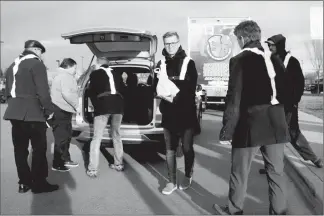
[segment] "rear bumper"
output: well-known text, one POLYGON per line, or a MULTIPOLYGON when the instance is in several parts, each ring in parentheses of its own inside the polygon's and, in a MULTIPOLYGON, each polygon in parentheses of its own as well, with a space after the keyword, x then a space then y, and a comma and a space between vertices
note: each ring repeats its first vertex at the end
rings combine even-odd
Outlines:
MULTIPOLYGON (((139 144, 152 142, 150 143, 156 143, 160 142, 163 138, 163 128, 161 127, 153 127, 155 128, 145 129, 139 129, 121 128, 121 138, 124 144, 139 144)), ((93 136, 93 127, 78 127, 75 123, 72 127, 74 132, 77 132, 78 135, 74 138, 77 140, 81 142, 86 142, 91 141, 91 140, 93 136)), ((110 134, 110 129, 105 129, 102 140, 102 143, 112 143, 111 132, 110 134)))

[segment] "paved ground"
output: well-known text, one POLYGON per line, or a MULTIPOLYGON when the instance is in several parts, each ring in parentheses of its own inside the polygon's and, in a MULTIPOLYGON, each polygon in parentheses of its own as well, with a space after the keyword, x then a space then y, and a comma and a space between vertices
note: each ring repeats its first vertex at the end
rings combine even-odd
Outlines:
MULTIPOLYGON (((203 116, 202 134, 196 137, 195 144, 196 158, 192 188, 185 191, 177 191, 169 196, 162 195, 160 191, 165 184, 167 175, 164 160, 164 155, 153 150, 148 146, 125 146, 125 157, 126 169, 124 173, 118 173, 109 169, 107 159, 111 158, 112 148, 103 149, 100 160, 100 176, 96 179, 91 179, 86 176, 83 164, 83 156, 80 150, 81 145, 73 139, 70 151, 73 160, 79 161, 81 165, 67 173, 60 173, 49 171, 49 182, 60 184, 61 190, 52 193, 35 195, 31 193, 17 194, 17 176, 15 167, 11 137, 10 124, 2 119, 5 105, 1 105, 1 214, 22 214, 26 215, 33 214, 95 214, 157 214, 161 215, 184 214, 214 214, 212 203, 225 203, 228 190, 228 185, 230 162, 230 147, 218 145, 218 134, 221 127, 222 112, 218 111, 213 111, 203 116)), ((265 175, 259 175, 258 170, 263 167, 262 157, 257 155, 252 165, 245 204, 245 214, 268 214, 268 189, 265 175)), ((290 180, 287 178, 287 188, 289 192, 289 210, 294 214, 310 214, 290 180)), ((52 131, 48 130, 48 142, 49 146, 48 157, 49 165, 51 165, 53 146, 53 140, 52 131)), ((178 174, 180 180, 183 176, 183 158, 178 158, 178 165, 179 170, 178 174)))

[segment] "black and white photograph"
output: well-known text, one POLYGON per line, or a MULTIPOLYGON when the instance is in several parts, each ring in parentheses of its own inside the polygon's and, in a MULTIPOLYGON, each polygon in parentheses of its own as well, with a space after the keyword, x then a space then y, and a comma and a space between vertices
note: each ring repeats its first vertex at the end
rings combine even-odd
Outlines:
POLYGON ((1 52, 0 75, 0 125, 1 135, 0 148, 1 162, 0 207, 1 215, 323 215, 324 158, 323 143, 323 1, 0 1, 0 44, 1 52))

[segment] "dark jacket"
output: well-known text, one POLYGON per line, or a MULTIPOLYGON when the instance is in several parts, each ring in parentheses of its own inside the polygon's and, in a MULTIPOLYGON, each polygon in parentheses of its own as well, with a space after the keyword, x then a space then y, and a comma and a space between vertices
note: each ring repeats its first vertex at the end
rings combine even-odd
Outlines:
POLYGON ((278 52, 274 55, 281 60, 281 64, 284 69, 284 78, 285 94, 284 103, 286 108, 288 108, 298 104, 300 101, 304 91, 304 87, 305 83, 304 77, 299 61, 294 57, 292 55, 288 63, 287 68, 284 68, 284 62, 286 57, 288 53, 285 48, 286 43, 286 39, 283 35, 279 34, 280 35, 275 35, 267 39, 272 41, 275 45, 278 52))
MULTIPOLYGON (((199 126, 197 117, 196 112, 195 95, 195 91, 197 83, 197 72, 194 61, 192 60, 189 61, 186 74, 184 80, 179 80, 179 76, 180 74, 183 61, 186 56, 185 51, 180 47, 178 51, 173 58, 170 58, 166 51, 164 49, 162 53, 165 57, 166 61, 167 76, 168 75, 170 80, 178 87, 180 91, 175 97, 173 103, 163 100, 162 99, 159 107, 162 114, 162 121, 161 123, 163 127, 175 132, 181 132, 182 130, 191 128, 198 129, 199 126)), ((160 60, 157 65, 157 68, 160 68, 161 62, 160 60)), ((157 80, 153 83, 157 84, 157 80)))
MULTIPOLYGON (((112 70, 111 72, 113 76, 115 88, 116 90, 116 94, 111 94, 112 90, 110 86, 111 82, 105 70, 101 69, 97 69, 90 74, 89 95, 90 99, 94 107, 94 116, 109 114, 123 114, 124 106, 123 97, 121 93, 123 84, 122 77, 120 73, 116 71, 112 70)), ((108 68, 108 65, 102 65, 102 67, 108 68)))
MULTIPOLYGON (((230 74, 224 114, 223 119, 223 127, 220 133, 220 140, 232 140, 232 148, 239 148, 252 147, 280 143, 284 143, 289 141, 289 137, 288 128, 285 119, 284 108, 282 104, 275 105, 271 105, 272 88, 265 62, 262 56, 249 51, 244 51, 236 56, 231 58, 229 68, 230 74)), ((260 42, 252 42, 243 48, 257 48, 264 52, 260 42)), ((282 97, 282 92, 277 90, 278 98, 282 97)))
MULTIPOLYGON (((8 100, 8 106, 4 115, 4 120, 18 120, 29 121, 44 122, 47 117, 54 112, 54 108, 51 100, 48 82, 47 72, 44 63, 40 60, 36 58, 26 59, 21 62, 18 68, 17 74, 15 76, 15 89, 16 97, 12 98, 11 92, 13 85, 13 72, 14 62, 8 69, 6 75, 6 96, 8 100)), ((31 54, 35 54, 29 51, 24 51, 20 56, 20 58, 26 55, 31 54)))

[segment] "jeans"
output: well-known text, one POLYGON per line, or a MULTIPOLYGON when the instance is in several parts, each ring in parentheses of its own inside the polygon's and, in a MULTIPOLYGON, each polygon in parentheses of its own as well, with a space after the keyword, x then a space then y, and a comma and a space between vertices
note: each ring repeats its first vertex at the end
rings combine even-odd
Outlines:
POLYGON ((71 122, 72 118, 72 113, 68 112, 65 111, 56 106, 55 107, 54 115, 53 128, 53 134, 55 139, 54 150, 53 166, 63 166, 65 162, 67 162, 71 160, 69 150, 71 140, 72 136, 72 126, 71 122))
POLYGON ((193 146, 194 129, 186 129, 184 132, 180 133, 176 133, 164 128, 164 134, 166 146, 166 161, 168 172, 169 177, 169 181, 175 184, 176 184, 176 172, 177 168, 176 161, 176 150, 179 144, 181 138, 183 153, 184 153, 185 167, 185 176, 189 178, 192 176, 193 172, 194 160, 195 156, 193 146))
POLYGON ((259 147, 241 148, 232 148, 231 162, 231 171, 229 185, 229 196, 228 205, 230 213, 234 214, 238 212, 243 211, 243 206, 246 193, 248 177, 250 170, 251 164, 256 152, 260 149, 264 159, 269 189, 269 199, 270 203, 269 212, 270 215, 278 215, 286 213, 286 199, 284 169, 284 144, 272 144, 259 147))
POLYGON ((23 184, 31 186, 33 184, 31 183, 44 182, 48 175, 48 166, 46 154, 47 148, 47 141, 46 134, 47 128, 45 122, 28 122, 17 120, 11 120, 12 128, 12 139, 14 147, 14 155, 18 174, 19 180, 18 184, 23 184), (29 141, 31 142, 32 150, 32 163, 31 170, 28 164, 28 160, 29 150, 28 152, 29 141))
POLYGON ((289 129, 290 136, 291 138, 291 143, 292 145, 298 152, 304 160, 308 160, 313 161, 317 160, 317 156, 316 156, 308 142, 304 136, 301 132, 299 127, 298 116, 298 107, 294 107, 286 111, 286 118, 289 129))
POLYGON ((108 120, 110 116, 111 115, 111 133, 114 149, 114 163, 115 165, 119 165, 123 164, 123 144, 121 138, 120 132, 120 128, 122 120, 123 115, 122 114, 108 114, 104 115, 100 115, 95 117, 94 120, 94 134, 92 140, 90 144, 90 156, 88 168, 90 170, 97 170, 99 165, 100 147, 103 136, 108 120))

